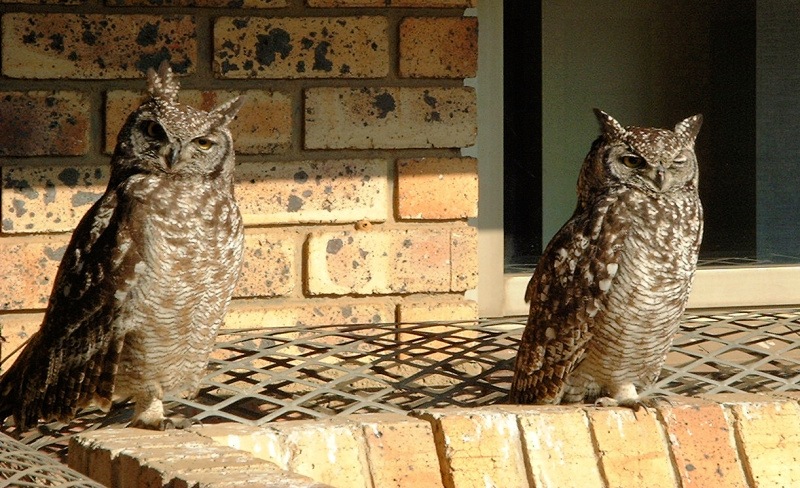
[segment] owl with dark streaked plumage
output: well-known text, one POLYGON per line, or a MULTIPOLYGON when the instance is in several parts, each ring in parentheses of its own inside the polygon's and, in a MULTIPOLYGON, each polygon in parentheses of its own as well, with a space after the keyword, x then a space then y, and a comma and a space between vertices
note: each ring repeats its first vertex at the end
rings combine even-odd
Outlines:
POLYGON ((80 408, 93 404, 108 409, 114 400, 130 399, 136 402, 132 426, 160 429, 188 424, 165 417, 162 400, 166 394, 191 395, 196 393, 219 328, 223 320, 241 268, 243 251, 243 222, 233 194, 234 154, 232 137, 228 127, 241 106, 241 99, 233 99, 206 112, 176 102, 179 86, 166 62, 157 71, 148 71, 149 99, 130 115, 120 133, 112 160, 110 181, 104 194, 91 208, 78 225, 61 261, 42 325, 0 381, 0 420, 12 415, 22 430, 42 419, 70 420, 80 408))
POLYGON ((517 356, 509 400, 513 403, 557 404, 587 401, 605 405, 636 406, 640 401, 640 393, 656 382, 678 327, 690 292, 702 237, 703 219, 698 190, 698 166, 694 145, 703 119, 699 114, 679 122, 673 130, 623 126, 605 112, 594 110, 601 126, 601 136, 595 141, 582 166, 578 182, 578 204, 572 216, 548 244, 527 287, 526 300, 530 302, 530 311, 517 356))

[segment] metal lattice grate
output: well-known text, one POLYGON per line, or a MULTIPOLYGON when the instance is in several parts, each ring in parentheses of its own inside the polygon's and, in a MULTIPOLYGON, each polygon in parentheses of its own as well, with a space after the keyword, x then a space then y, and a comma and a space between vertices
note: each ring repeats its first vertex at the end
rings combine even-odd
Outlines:
POLYGON ((7 436, 0 433, 0 486, 27 487, 43 487, 104 488, 104 486, 92 481, 62 464, 57 460, 7 436))
MULTIPOLYGON (((199 396, 191 400, 171 398, 167 406, 172 412, 191 416, 204 423, 230 421, 257 425, 280 420, 318 418, 356 413, 409 411, 413 409, 452 406, 472 407, 504 402, 512 376, 513 360, 526 317, 510 317, 466 322, 302 327, 223 332, 220 336, 199 396)), ((659 395, 800 390, 800 309, 687 314, 658 383, 647 393, 659 395)), ((96 411, 85 414, 67 427, 53 425, 43 432, 41 428, 23 435, 23 441, 34 447, 61 453, 70 433, 128 419, 133 409, 126 406, 108 418, 96 411)))

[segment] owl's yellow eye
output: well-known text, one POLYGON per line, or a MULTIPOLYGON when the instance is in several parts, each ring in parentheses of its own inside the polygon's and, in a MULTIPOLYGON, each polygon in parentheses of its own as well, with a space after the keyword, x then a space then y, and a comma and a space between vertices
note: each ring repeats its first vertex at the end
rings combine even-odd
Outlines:
POLYGON ((145 124, 144 131, 146 135, 152 138, 159 139, 163 139, 166 137, 166 133, 161 125, 154 121, 147 121, 145 124))
POLYGON ((636 169, 641 168, 646 164, 643 158, 633 155, 626 155, 621 158, 622 163, 627 167, 632 169, 636 169))
POLYGON ((194 140, 194 142, 200 149, 205 151, 211 149, 211 148, 214 144, 214 143, 211 139, 201 137, 194 140))

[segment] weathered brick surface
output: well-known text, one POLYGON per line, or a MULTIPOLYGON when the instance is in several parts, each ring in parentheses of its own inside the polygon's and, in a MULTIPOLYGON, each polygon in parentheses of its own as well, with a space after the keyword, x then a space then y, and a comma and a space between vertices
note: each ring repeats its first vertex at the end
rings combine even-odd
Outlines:
POLYGON ((353 88, 322 87, 307 89, 305 93, 305 148, 310 149, 364 149, 377 148, 394 149, 398 148, 463 147, 474 144, 477 132, 477 109, 475 91, 472 87, 388 88, 353 88))
POLYGON ((215 445, 212 440, 195 433, 179 430, 160 432, 142 429, 124 428, 109 428, 80 433, 70 437, 68 461, 70 467, 109 487, 120 487, 127 473, 120 472, 119 456, 126 448, 152 448, 169 447, 175 452, 211 446, 215 445))
POLYGON ((605 486, 598 464, 591 437, 588 419, 584 411, 574 406, 502 406, 503 409, 517 416, 530 469, 529 473, 531 485, 540 488, 601 488, 605 486))
POLYGON ((463 268, 461 263, 470 259, 471 255, 465 251, 465 233, 461 228, 457 230, 439 229, 425 229, 322 232, 312 233, 308 239, 306 249, 307 288, 310 294, 370 294, 460 291, 466 289, 459 285, 471 285, 473 281, 456 279, 455 275, 463 268))
MULTIPOLYGON (((291 98, 287 93, 256 90, 236 91, 210 91, 187 90, 179 92, 179 102, 207 111, 212 109, 217 105, 237 96, 244 96, 245 102, 230 127, 234 139, 235 149, 238 154, 270 154, 283 152, 291 147, 292 137, 292 105, 291 98)), ((129 114, 148 98, 144 92, 118 91, 109 91, 106 98, 105 152, 112 154, 117 142, 117 136, 129 114)))
POLYGON ((740 444, 740 451, 744 451, 741 461, 754 488, 800 486, 800 406, 794 401, 751 395, 737 397, 713 396, 715 400, 724 402, 733 415, 733 421, 740 444))
POLYGON ((319 482, 331 484, 338 487, 369 487, 369 475, 363 433, 359 425, 354 422, 334 418, 325 420, 311 421, 281 422, 272 424, 267 428, 274 431, 275 436, 266 436, 261 439, 265 444, 263 449, 254 454, 292 472, 307 476, 319 482))
POLYGON ((386 76, 389 68, 387 21, 384 17, 261 18, 250 17, 226 18, 217 19, 214 28, 215 50, 214 69, 217 76, 228 78, 376 78, 386 76))
POLYGON ((477 6, 477 0, 392 0, 388 3, 387 0, 306 0, 307 5, 311 7, 420 7, 443 8, 464 8, 477 6))
POLYGON ((640 408, 636 414, 629 408, 592 408, 587 411, 600 456, 600 462, 609 487, 646 486, 653 488, 675 488, 677 481, 672 466, 663 432, 654 411, 640 408))
POLYGON ((397 165, 397 192, 395 196, 398 217, 402 219, 460 219, 477 217, 478 209, 478 167, 477 160, 473 158, 422 158, 410 160, 398 160, 397 165))
POLYGON ((366 450, 372 482, 375 487, 388 488, 439 488, 443 487, 432 429, 429 422, 398 414, 353 415, 352 419, 362 426, 367 448, 366 450))
POLYGON ((105 166, 10 166, 2 168, 2 187, 0 191, 0 210, 2 214, 2 233, 10 233, 71 232, 91 206, 105 192, 110 170, 105 166))
POLYGON ((451 254, 452 270, 450 287, 451 291, 463 291, 475 288, 477 286, 478 274, 478 259, 477 242, 478 232, 475 227, 463 226, 452 231, 451 235, 452 241, 451 254))
POLYGON ((446 488, 479 487, 528 488, 530 486, 527 479, 520 434, 515 415, 496 409, 458 409, 454 408, 419 412, 422 418, 432 423, 434 435, 436 439, 442 476, 446 488))
POLYGON ((158 66, 162 60, 168 59, 178 73, 192 73, 197 63, 195 21, 189 16, 70 14, 49 14, 7 13, 2 16, 2 74, 15 78, 69 78, 92 79, 142 77, 148 68, 158 66))
POLYGON ((3 267, 3 273, 0 273, 0 310, 11 310, 40 309, 46 306, 58 266, 68 243, 68 235, 44 235, 40 236, 7 238, 0 239, 0 256, 4 256, 3 267), (9 256, 14 258, 5 260, 9 256))
POLYGON ((43 155, 62 156, 84 155, 89 151, 89 106, 85 96, 79 92, 63 91, 32 91, 30 92, 0 92, 0 156, 39 156, 43 155))
MULTIPOLYGON (((459 321, 467 325, 478 318, 478 306, 476 302, 460 297, 426 296, 422 297, 409 297, 398 305, 398 340, 403 346, 405 356, 413 356, 417 354, 421 354, 432 360, 450 360, 455 353, 463 357, 471 356, 465 350, 475 345, 474 339, 478 336, 477 331, 464 330, 452 325, 430 326, 426 327, 424 344, 420 344, 418 348, 411 344, 419 341, 422 336, 415 332, 415 326, 421 322, 442 322, 459 321), (451 332, 446 341, 432 339, 426 334, 451 332), (452 332, 459 329, 457 333, 452 332)), ((480 372, 480 366, 472 365, 476 372, 480 372)))
POLYGON ((462 78, 475 77, 477 73, 478 51, 478 22, 476 17, 433 17, 415 18, 404 18, 400 25, 399 40, 399 74, 404 77, 427 78, 462 78))
POLYGON ((233 296, 244 297, 266 297, 288 295, 292 293, 296 282, 295 261, 297 234, 287 231, 277 231, 247 230, 245 237, 244 263, 241 275, 233 296))
POLYGON ((385 221, 388 213, 388 193, 387 162, 383 160, 333 160, 329 161, 314 161, 240 164, 236 169, 237 199, 246 223, 254 225, 283 223, 352 222, 362 220, 385 221))
POLYGON ((721 488, 732 487, 743 488, 748 486, 739 460, 732 426, 727 421, 723 407, 716 403, 700 399, 684 397, 674 397, 668 402, 662 402, 659 407, 671 449, 683 488, 696 487, 716 487, 721 488))
POLYGON ((112 6, 141 6, 186 7, 223 8, 281 8, 287 6, 287 0, 106 0, 106 4, 112 6))
POLYGON ((4 337, 0 344, 0 361, 4 362, 0 369, 0 373, 8 368, 12 365, 19 353, 14 351, 20 346, 26 342, 39 328, 43 319, 43 313, 17 313, 13 314, 0 314, 0 336, 4 337))
POLYGON ((332 301, 323 299, 299 299, 295 301, 233 301, 226 318, 224 327, 233 329, 246 328, 285 327, 342 324, 385 324, 395 322, 395 304, 387 299, 367 298, 369 299, 348 299, 332 301))

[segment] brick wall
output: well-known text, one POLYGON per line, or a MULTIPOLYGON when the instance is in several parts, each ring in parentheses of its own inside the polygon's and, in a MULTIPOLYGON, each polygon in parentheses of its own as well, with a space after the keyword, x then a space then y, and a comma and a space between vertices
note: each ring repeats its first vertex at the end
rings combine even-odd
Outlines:
POLYGON ((477 74, 477 20, 463 13, 476 4, 471 0, 0 0, 1 62, 0 115, 0 322, 5 356, 38 327, 63 250, 76 223, 106 187, 109 160, 122 122, 144 97, 144 72, 167 58, 181 77, 183 102, 206 109, 239 93, 248 100, 232 127, 237 149, 237 195, 247 227, 245 268, 226 326, 247 327, 329 323, 387 323, 403 315, 420 320, 475 318, 478 309, 463 293, 477 285, 477 233, 466 221, 477 214, 477 160, 461 157, 460 149, 474 144, 477 130, 475 91, 462 81, 477 74))
POLYGON ((113 488, 141 486, 231 486, 235 479, 259 475, 286 477, 286 482, 269 486, 313 486, 311 479, 340 488, 455 488, 478 487, 530 488, 601 487, 727 488, 800 486, 800 410, 796 393, 768 395, 724 394, 701 397, 668 397, 655 408, 628 409, 585 406, 506 406, 419 410, 407 416, 396 414, 355 415, 324 420, 278 422, 259 427, 236 424, 209 425, 183 432, 155 433, 132 429, 113 429, 82 433, 72 438, 69 454, 70 466, 113 488), (221 473, 228 474, 227 484, 219 482, 221 473), (253 457, 234 462, 239 457, 249 453, 253 457), (215 453, 222 461, 212 461, 215 453))

